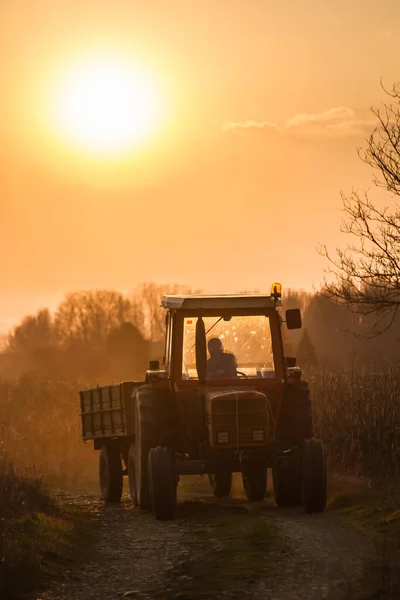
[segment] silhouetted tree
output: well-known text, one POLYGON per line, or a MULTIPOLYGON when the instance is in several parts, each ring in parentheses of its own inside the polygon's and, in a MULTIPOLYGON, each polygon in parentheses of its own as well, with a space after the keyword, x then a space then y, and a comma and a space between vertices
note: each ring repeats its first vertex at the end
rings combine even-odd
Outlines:
POLYGON ((151 282, 149 283, 143 283, 134 290, 132 301, 132 314, 134 318, 134 322, 140 327, 143 334, 146 338, 154 342, 158 342, 163 340, 165 331, 165 309, 161 308, 162 295, 173 294, 183 294, 200 293, 200 290, 193 291, 190 287, 177 284, 156 284, 151 282))
POLYGON ((109 336, 110 332, 131 319, 132 313, 132 304, 121 293, 110 290, 94 290, 92 291, 84 291, 68 294, 59 306, 55 316, 55 325, 62 342, 79 342, 96 347, 103 346, 109 336))
POLYGON ((324 246, 322 253, 330 259, 331 267, 327 273, 333 275, 333 281, 325 283, 324 291, 330 297, 347 304, 354 311, 364 315, 374 315, 374 333, 381 333, 393 323, 400 305, 400 209, 396 201, 400 194, 400 84, 395 84, 390 91, 384 90, 389 99, 382 109, 371 109, 377 120, 377 125, 368 140, 367 150, 360 152, 360 156, 375 172, 373 181, 376 186, 390 192, 393 199, 391 209, 387 206, 382 207, 371 201, 367 193, 355 191, 348 197, 342 195, 345 216, 341 230, 353 239, 345 248, 339 248, 334 259, 324 246))
POLYGON ((36 351, 53 346, 57 343, 57 333, 52 318, 48 309, 42 309, 34 316, 28 316, 23 319, 19 325, 14 328, 8 338, 8 349, 14 352, 26 353, 31 354, 36 351))
POLYGON ((125 322, 115 329, 109 334, 107 347, 110 360, 110 369, 114 378, 122 380, 143 379, 146 369, 148 369, 150 353, 150 345, 149 341, 145 340, 138 328, 129 322, 125 322))
MULTIPOLYGON (((283 295, 282 299, 283 307, 280 311, 281 317, 285 320, 285 311, 289 309, 299 308, 301 312, 303 322, 313 295, 308 292, 283 288, 283 295)), ((297 350, 302 334, 303 329, 293 330, 288 330, 284 325, 282 328, 282 333, 285 355, 288 356, 296 356, 297 350)))
POLYGON ((303 367, 318 369, 319 363, 316 352, 315 348, 306 330, 304 330, 298 347, 297 354, 297 359, 300 366, 303 367))

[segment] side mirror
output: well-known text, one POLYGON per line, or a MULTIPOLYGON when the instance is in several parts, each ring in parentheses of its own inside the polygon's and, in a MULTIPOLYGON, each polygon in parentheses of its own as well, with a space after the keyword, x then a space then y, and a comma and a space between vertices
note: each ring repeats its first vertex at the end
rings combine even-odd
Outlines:
POLYGON ((296 367, 296 357, 286 357, 286 364, 287 368, 291 368, 296 367))
POLYGON ((300 329, 302 326, 302 322, 301 313, 299 309, 289 309, 285 312, 287 328, 290 330, 296 329, 300 329))
POLYGON ((158 360, 153 360, 151 361, 150 362, 150 369, 151 371, 155 371, 159 370, 160 367, 159 362, 158 360))

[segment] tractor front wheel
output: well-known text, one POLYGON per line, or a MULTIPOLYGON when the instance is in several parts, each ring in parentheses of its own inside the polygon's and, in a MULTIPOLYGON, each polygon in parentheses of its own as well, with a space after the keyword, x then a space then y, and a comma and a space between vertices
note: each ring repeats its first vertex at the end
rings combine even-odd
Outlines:
POLYGON ((209 475, 209 480, 215 497, 225 497, 230 495, 232 484, 232 472, 227 470, 223 470, 221 469, 209 475))
POLYGON ((264 499, 267 485, 267 467, 264 465, 253 464, 255 465, 249 465, 244 468, 242 474, 242 478, 244 490, 247 497, 250 502, 260 501, 264 499))
POLYGON ((122 495, 123 481, 122 461, 121 460, 120 450, 117 446, 113 446, 103 446, 100 452, 99 465, 99 474, 101 494, 104 501, 108 503, 115 503, 120 501, 122 495))
POLYGON ((313 438, 305 440, 303 448, 302 465, 302 505, 307 513, 318 512, 323 512, 326 505, 326 468, 323 441, 313 438))
POLYGON ((168 448, 159 446, 151 449, 148 455, 148 472, 149 488, 153 511, 157 520, 172 520, 175 516, 177 496, 177 477, 174 468, 172 455, 168 448))

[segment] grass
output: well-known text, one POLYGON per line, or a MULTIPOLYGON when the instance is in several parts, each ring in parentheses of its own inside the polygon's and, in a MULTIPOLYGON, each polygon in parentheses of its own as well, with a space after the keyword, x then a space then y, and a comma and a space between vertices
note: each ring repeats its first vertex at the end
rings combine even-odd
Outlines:
POLYGON ((79 507, 66 506, 56 502, 38 476, 33 473, 18 471, 3 451, 0 462, 0 521, 1 525, 0 538, 0 599, 5 600, 12 600, 44 587, 49 580, 57 576, 70 564, 80 559, 90 543, 92 532, 92 525, 88 514, 79 507))
POLYGON ((370 560, 366 562, 362 593, 359 600, 389 600, 400 597, 400 492, 395 485, 381 480, 360 482, 358 488, 354 480, 349 486, 345 484, 333 491, 328 502, 328 510, 338 511, 353 527, 361 531, 369 537, 374 551, 370 560))

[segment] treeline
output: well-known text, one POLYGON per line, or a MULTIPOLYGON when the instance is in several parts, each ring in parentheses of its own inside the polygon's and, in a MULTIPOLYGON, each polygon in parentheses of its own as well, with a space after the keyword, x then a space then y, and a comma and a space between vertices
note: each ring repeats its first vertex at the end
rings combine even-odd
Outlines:
POLYGON ((189 289, 182 286, 163 286, 150 283, 141 285, 130 298, 112 290, 83 291, 67 294, 53 315, 45 307, 35 315, 26 317, 9 334, 0 353, 0 379, 16 381, 22 376, 44 377, 55 381, 84 382, 91 385, 118 380, 141 378, 148 365, 150 359, 162 359, 164 348, 163 342, 165 313, 160 306, 161 296, 166 293, 190 293, 189 289))
POLYGON ((301 330, 285 333, 286 354, 294 353, 297 357, 298 364, 303 367, 311 367, 323 372, 340 373, 344 371, 380 369, 400 362, 400 318, 396 318, 384 332, 376 336, 376 331, 381 331, 387 323, 377 323, 376 315, 361 315, 351 311, 349 307, 343 303, 335 302, 321 294, 301 292, 289 290, 284 300, 285 308, 301 307, 303 318, 303 326, 301 330))
MULTIPOLYGON (((43 377, 55 381, 95 384, 141 378, 151 359, 162 360, 165 314, 159 303, 162 295, 168 293, 192 293, 189 288, 178 285, 160 285, 145 283, 136 289, 130 297, 112 290, 83 291, 67 294, 54 313, 44 308, 35 315, 25 317, 7 336, 0 352, 0 380, 17 381, 23 376, 43 377)), ((296 355, 300 366, 335 372, 361 367, 373 368, 398 362, 400 358, 400 319, 396 320, 388 330, 377 337, 370 337, 374 325, 373 318, 355 314, 346 307, 320 295, 288 290, 284 296, 284 308, 300 307, 303 315, 303 329, 291 332, 283 329, 286 355, 296 355)))
POLYGON ((96 478, 97 458, 91 446, 82 444, 80 423, 78 390, 86 387, 142 378, 151 358, 162 361, 165 311, 160 307, 160 298, 167 293, 190 293, 191 289, 181 286, 166 286, 147 283, 137 288, 130 298, 112 290, 85 291, 67 294, 54 313, 44 308, 35 315, 25 317, 7 336, 0 354, 0 443, 19 467, 34 467, 54 483, 61 482, 72 485, 96 478))

